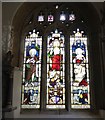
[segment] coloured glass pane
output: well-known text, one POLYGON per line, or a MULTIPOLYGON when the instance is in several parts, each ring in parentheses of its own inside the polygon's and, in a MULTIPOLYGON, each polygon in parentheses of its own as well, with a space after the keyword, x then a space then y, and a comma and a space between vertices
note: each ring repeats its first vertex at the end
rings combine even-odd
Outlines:
POLYGON ((75 19, 75 15, 73 13, 69 15, 69 19, 70 21, 74 21, 75 19))
POLYGON ((83 31, 81 32, 80 33, 78 28, 76 33, 75 31, 74 34, 75 35, 70 36, 70 65, 71 73, 70 71, 71 77, 71 108, 83 109, 90 108, 90 99, 89 82, 89 77, 88 62, 88 58, 87 41, 87 37, 85 36, 83 36, 83 31))
POLYGON ((35 30, 32 31, 34 32, 29 32, 29 34, 27 38, 26 36, 25 42, 24 59, 23 69, 23 73, 22 90, 22 108, 39 108, 40 106, 40 89, 41 73, 41 61, 42 45, 42 37, 38 36, 39 32, 35 32, 35 30))
POLYGON ((54 20, 54 16, 52 15, 48 15, 48 22, 53 22, 54 20))
POLYGON ((60 19, 61 21, 65 21, 66 20, 66 16, 62 10, 62 13, 60 15, 60 19))
POLYGON ((38 16, 38 20, 39 22, 43 22, 44 21, 44 17, 45 16, 42 15, 38 16))
POLYGON ((64 54, 65 56, 64 47, 64 36, 57 31, 59 30, 55 30, 54 34, 53 32, 49 37, 48 35, 47 48, 47 106, 45 107, 50 108, 65 108, 65 74, 64 76, 65 66, 64 68, 65 61, 64 54))

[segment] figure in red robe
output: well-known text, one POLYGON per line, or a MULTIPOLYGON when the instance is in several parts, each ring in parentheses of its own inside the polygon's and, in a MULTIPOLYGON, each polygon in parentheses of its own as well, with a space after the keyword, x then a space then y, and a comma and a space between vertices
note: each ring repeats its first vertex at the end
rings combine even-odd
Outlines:
POLYGON ((62 55, 57 55, 59 54, 55 55, 51 58, 52 62, 52 70, 60 71, 60 64, 63 58, 62 55))

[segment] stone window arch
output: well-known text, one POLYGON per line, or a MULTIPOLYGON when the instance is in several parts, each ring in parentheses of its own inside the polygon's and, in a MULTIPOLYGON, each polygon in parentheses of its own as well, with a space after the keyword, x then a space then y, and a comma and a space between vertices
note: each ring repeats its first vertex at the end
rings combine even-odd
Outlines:
MULTIPOLYGON (((68 6, 66 2, 63 6, 63 3, 55 4, 57 3, 47 3, 46 5, 42 5, 42 7, 38 8, 41 4, 42 3, 36 3, 32 10, 32 11, 28 12, 30 13, 24 16, 26 16, 24 20, 26 22, 21 22, 24 23, 21 29, 20 37, 20 41, 19 41, 21 46, 19 46, 18 53, 20 57, 18 59, 18 63, 17 61, 16 63, 14 59, 14 63, 16 66, 22 67, 23 56, 23 52, 24 44, 23 40, 28 32, 31 30, 35 29, 34 28, 40 31, 40 33, 42 36, 43 43, 42 44, 42 66, 44 66, 40 69, 42 70, 41 75, 42 82, 41 83, 41 92, 40 97, 42 102, 40 102, 40 108, 41 110, 46 109, 46 98, 44 98, 46 91, 46 84, 47 72, 46 73, 47 64, 46 59, 47 61, 47 52, 46 54, 47 48, 47 42, 46 44, 48 34, 55 29, 57 29, 57 28, 64 32, 64 34, 67 42, 70 38, 70 34, 71 36, 74 29, 75 30, 78 28, 85 31, 87 34, 89 42, 89 60, 91 61, 89 65, 90 69, 90 77, 91 81, 90 85, 91 91, 91 108, 95 108, 94 102, 95 97, 92 93, 93 92, 95 88, 93 87, 96 85, 93 85, 95 77, 94 76, 95 73, 93 71, 94 67, 92 67, 95 63, 93 62, 93 58, 95 61, 95 57, 93 57, 93 54, 95 53, 91 53, 92 49, 92 45, 94 45, 93 38, 95 41, 96 35, 99 39, 99 37, 97 33, 99 29, 97 25, 97 27, 95 26, 96 24, 99 25, 99 20, 96 16, 97 20, 95 24, 90 20, 94 19, 92 15, 90 18, 89 14, 87 14, 90 7, 92 11, 92 9, 90 4, 84 3, 83 4, 88 7, 88 11, 84 8, 81 9, 80 7, 83 6, 78 3, 69 3, 69 5, 68 6), (69 11, 73 10, 76 15, 76 20, 73 22, 67 22, 67 21, 62 23, 59 19, 60 11, 69 11), (49 24, 47 20, 47 16, 49 12, 52 10, 52 13, 55 13, 55 21, 51 24, 49 24), (40 13, 40 11, 44 11, 42 12, 45 13, 45 21, 41 24, 39 24, 39 22, 37 20, 38 13, 40 13), (57 9, 56 9, 56 5, 61 6, 57 9), (85 12, 81 11, 84 10, 85 10, 85 12), (80 5, 79 6, 79 7, 76 6, 80 5), (57 12, 54 11, 58 10, 57 11, 57 12), (54 7, 55 9, 53 9, 54 7), (47 11, 48 9, 49 11, 47 11), (91 41, 91 45, 90 43, 91 41), (41 9, 42 8, 44 9, 41 9), (68 10, 69 9, 71 10, 68 10)), ((65 58, 65 68, 67 68, 66 72, 65 73, 66 78, 64 79, 67 79, 65 85, 66 83, 66 88, 67 92, 65 94, 66 101, 65 106, 66 110, 70 110, 71 108, 70 94, 69 93, 70 86, 68 86, 68 81, 70 77, 69 72, 70 70, 70 66, 68 69, 67 67, 69 63, 70 58, 68 57, 70 56, 67 52, 68 56, 66 57, 65 58)), ((66 48, 65 46, 65 51, 68 51, 70 45, 65 42, 66 46, 69 46, 66 48)), ((26 7, 27 6, 27 2, 25 5, 22 6, 26 7)), ((17 51, 14 47, 14 53, 17 51)), ((14 45, 16 42, 17 41, 14 41, 14 45)), ((98 44, 98 39, 97 42, 98 44)), ((13 58, 15 59, 17 58, 13 58)), ((96 82, 95 84, 97 84, 96 82)))

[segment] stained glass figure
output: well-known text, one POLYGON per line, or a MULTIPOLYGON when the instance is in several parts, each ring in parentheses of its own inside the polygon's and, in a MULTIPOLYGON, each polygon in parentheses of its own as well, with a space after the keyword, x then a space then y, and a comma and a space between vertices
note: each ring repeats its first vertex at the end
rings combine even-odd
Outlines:
POLYGON ((45 107, 50 108, 65 108, 65 77, 64 73, 65 69, 64 64, 65 64, 64 55, 65 54, 64 51, 64 37, 60 32, 59 34, 58 30, 55 30, 54 34, 53 32, 49 37, 48 35, 47 48, 47 106, 45 107))
POLYGON ((70 59, 71 73, 71 108, 90 108, 90 92, 89 85, 88 64, 88 56, 87 41, 87 37, 85 36, 83 36, 83 31, 80 32, 78 28, 76 33, 74 30, 74 35, 70 36, 70 57, 71 55, 70 59))
POLYGON ((22 90, 22 108, 39 108, 40 106, 40 89, 41 73, 41 61, 42 45, 42 38, 43 37, 39 36, 39 32, 35 32, 35 31, 34 29, 31 33, 30 31, 28 37, 26 37, 25 42, 24 59, 23 69, 23 73, 22 90))

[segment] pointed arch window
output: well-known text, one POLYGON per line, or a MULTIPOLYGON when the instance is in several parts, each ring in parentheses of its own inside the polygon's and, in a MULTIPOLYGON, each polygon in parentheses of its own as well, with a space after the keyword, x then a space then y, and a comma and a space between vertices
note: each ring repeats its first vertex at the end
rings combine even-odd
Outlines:
POLYGON ((64 109, 68 108, 79 109, 89 109, 90 107, 90 89, 89 72, 88 51, 88 47, 87 36, 83 34, 85 33, 83 32, 78 29, 71 35, 70 36, 71 31, 69 30, 73 29, 73 25, 75 28, 74 20, 78 21, 78 16, 75 15, 74 12, 69 11, 69 7, 66 11, 58 11, 59 7, 55 8, 57 12, 56 14, 52 12, 48 11, 46 12, 47 9, 43 10, 38 16, 34 15, 37 17, 37 21, 34 25, 35 25, 40 28, 43 34, 41 37, 39 34, 34 28, 34 30, 29 32, 25 39, 24 52, 23 74, 22 85, 22 99, 21 108, 46 109, 64 109), (55 30, 50 33, 48 33, 51 27, 52 30, 54 26, 55 30), (45 69, 45 74, 41 73, 41 69, 45 69), (62 26, 63 31, 65 34, 60 31, 60 30, 62 26), (45 57, 42 58, 42 53, 44 53, 45 57), (43 62, 43 61, 47 58, 47 62, 43 62), (42 49, 42 40, 43 42, 43 52, 42 49), (66 70, 65 66, 69 67, 66 70), (69 53, 66 55, 65 51, 69 53), (46 39, 46 34, 48 34, 48 35, 46 39), (69 101, 70 102, 68 104, 67 101, 69 101), (58 15, 58 19, 57 17, 56 15, 58 15), (70 84, 66 84, 70 82, 70 84), (68 100, 68 98, 72 99, 68 100), (45 98, 42 97, 44 96, 45 98))

